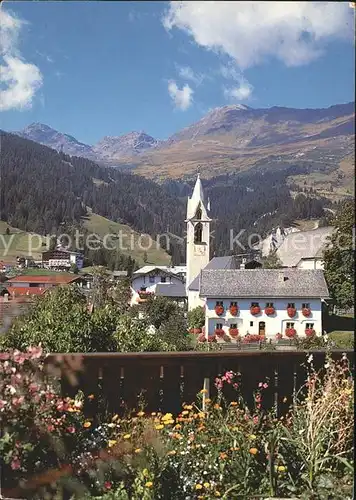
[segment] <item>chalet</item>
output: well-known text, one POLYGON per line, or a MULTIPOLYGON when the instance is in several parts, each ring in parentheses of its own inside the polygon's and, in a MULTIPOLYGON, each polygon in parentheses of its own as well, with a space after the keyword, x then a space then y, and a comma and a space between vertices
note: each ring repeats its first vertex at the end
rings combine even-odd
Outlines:
POLYGON ((175 300, 185 302, 186 300, 186 294, 184 277, 185 275, 185 266, 170 267, 168 266, 144 266, 144 267, 134 272, 131 281, 132 296, 131 305, 139 303, 146 298, 150 293, 159 296, 166 296, 172 298, 175 300))
POLYGON ((312 230, 293 232, 287 235, 277 250, 276 254, 282 263, 283 267, 295 267, 301 269, 324 269, 323 256, 323 252, 328 244, 329 238, 333 231, 333 227, 323 227, 312 230))
POLYGON ((72 265, 76 265, 79 269, 83 269, 83 256, 81 253, 70 251, 63 249, 58 248, 53 250, 49 250, 42 253, 42 267, 47 267, 53 269, 58 269, 62 270, 65 269, 69 269, 72 265))
POLYGON ((244 336, 249 334, 274 339, 277 333, 284 335, 288 332, 301 337, 305 336, 307 330, 314 330, 316 334, 322 335, 322 302, 329 297, 328 290, 322 270, 280 269, 203 269, 200 276, 199 289, 199 296, 205 300, 205 308, 206 314, 205 329, 206 335, 212 335, 220 331, 220 336, 227 335, 233 340, 236 335, 244 336))

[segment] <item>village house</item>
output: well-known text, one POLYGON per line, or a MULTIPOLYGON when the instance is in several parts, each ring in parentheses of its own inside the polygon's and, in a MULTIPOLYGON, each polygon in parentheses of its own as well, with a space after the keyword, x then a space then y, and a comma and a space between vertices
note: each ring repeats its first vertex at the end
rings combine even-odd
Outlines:
POLYGON ((131 289, 132 293, 131 304, 132 305, 144 302, 150 295, 168 297, 185 306, 186 300, 185 277, 186 270, 185 266, 177 266, 173 267, 165 266, 145 266, 134 272, 131 281, 131 289))
POLYGON ((280 269, 220 269, 214 270, 205 269, 201 271, 199 296, 204 298, 206 311, 205 329, 206 335, 229 336, 233 341, 237 336, 258 335, 266 339, 275 339, 277 334, 289 337, 297 336, 301 337, 306 336, 306 331, 314 331, 318 335, 322 335, 322 315, 323 303, 329 296, 323 272, 318 270, 280 269))
POLYGON ((10 297, 41 295, 48 290, 58 286, 76 283, 80 286, 84 285, 82 278, 72 274, 61 273, 54 275, 21 275, 8 279, 4 285, 9 294, 10 297))

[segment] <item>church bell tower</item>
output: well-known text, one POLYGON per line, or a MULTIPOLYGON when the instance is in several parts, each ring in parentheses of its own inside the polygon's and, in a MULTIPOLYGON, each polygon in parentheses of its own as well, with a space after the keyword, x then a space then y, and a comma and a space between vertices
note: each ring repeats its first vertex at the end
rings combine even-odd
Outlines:
POLYGON ((205 202, 204 193, 199 173, 194 188, 192 195, 188 200, 187 207, 187 218, 185 221, 187 225, 187 246, 186 250, 187 272, 186 287, 188 287, 195 278, 199 275, 200 271, 206 267, 210 260, 210 226, 211 220, 208 215, 210 208, 210 201, 205 202))

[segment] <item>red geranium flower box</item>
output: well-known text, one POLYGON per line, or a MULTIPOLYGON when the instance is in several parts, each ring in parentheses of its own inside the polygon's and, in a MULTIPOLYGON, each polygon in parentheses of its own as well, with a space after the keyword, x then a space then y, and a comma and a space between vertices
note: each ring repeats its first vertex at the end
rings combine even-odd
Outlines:
POLYGON ((257 334, 249 334, 245 336, 243 340, 244 343, 249 343, 260 342, 262 340, 262 336, 261 336, 257 334))
POLYGON ((274 314, 275 312, 275 308, 273 307, 266 307, 265 310, 265 314, 268 316, 270 316, 274 314))
POLYGON ((201 335, 200 333, 197 340, 200 342, 206 342, 206 338, 205 334, 201 333, 201 335))
POLYGON ((216 337, 214 333, 213 335, 209 335, 208 338, 208 342, 216 342, 216 337))
POLYGON ((291 307, 287 308, 287 313, 290 318, 293 318, 296 314, 296 309, 291 307))
POLYGON ((216 328, 218 329, 215 329, 215 335, 220 338, 224 336, 225 333, 223 329, 222 328, 220 329, 216 328))
POLYGON ((311 314, 311 309, 309 308, 304 308, 302 309, 302 313, 305 317, 309 317, 311 314))
POLYGON ((256 315, 260 314, 261 310, 259 306, 254 306, 250 308, 250 311, 252 315, 256 315))
POLYGON ((306 336, 310 338, 315 336, 316 334, 315 330, 310 328, 306 328, 308 329, 305 329, 305 332, 306 336))
POLYGON ((236 306, 230 306, 229 310, 231 315, 236 316, 237 316, 238 312, 238 307, 236 306))
POLYGON ((215 313, 219 316, 221 316, 224 312, 224 307, 221 305, 217 306, 215 308, 215 313))
POLYGON ((238 337, 239 333, 239 330, 236 328, 229 328, 229 332, 230 336, 234 338, 238 337))
POLYGON ((289 338, 294 338, 296 335, 296 330, 293 328, 286 328, 285 333, 285 335, 289 338))

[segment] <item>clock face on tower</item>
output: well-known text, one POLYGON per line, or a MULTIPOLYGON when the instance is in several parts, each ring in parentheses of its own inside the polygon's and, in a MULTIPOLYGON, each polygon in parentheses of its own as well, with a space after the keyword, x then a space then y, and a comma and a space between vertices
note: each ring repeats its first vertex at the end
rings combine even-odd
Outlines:
POLYGON ((194 245, 194 254, 198 256, 202 256, 205 255, 206 251, 206 246, 204 245, 194 245))

